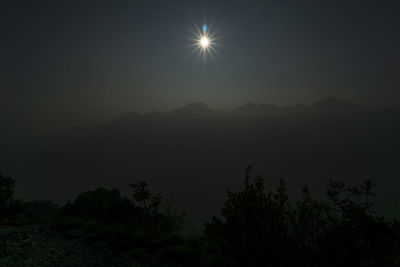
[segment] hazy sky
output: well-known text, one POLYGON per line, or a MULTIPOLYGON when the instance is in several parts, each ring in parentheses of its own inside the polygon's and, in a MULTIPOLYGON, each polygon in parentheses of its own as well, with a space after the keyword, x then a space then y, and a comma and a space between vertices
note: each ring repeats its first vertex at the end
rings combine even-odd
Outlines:
POLYGON ((326 96, 335 96, 358 102, 372 104, 400 104, 400 5, 396 1, 186 1, 27 1, 2 1, 0 8, 0 92, 1 118, 48 123, 78 123, 94 119, 108 118, 125 111, 139 111, 166 110, 196 101, 206 101, 212 108, 227 109, 249 101, 280 104, 309 103, 326 96), (213 61, 209 56, 205 62, 198 60, 191 47, 195 26, 207 23, 219 39, 213 61))

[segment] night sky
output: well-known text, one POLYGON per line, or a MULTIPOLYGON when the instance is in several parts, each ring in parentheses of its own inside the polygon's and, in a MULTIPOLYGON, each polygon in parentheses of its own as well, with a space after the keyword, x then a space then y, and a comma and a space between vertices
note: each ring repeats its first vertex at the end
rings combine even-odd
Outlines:
POLYGON ((398 1, 231 1, 91 1, 3 1, 0 5, 0 98, 1 114, 0 119, 37 127, 59 127, 91 122, 98 123, 127 111, 149 112, 155 110, 169 110, 192 102, 205 101, 211 108, 228 110, 247 102, 282 104, 312 103, 325 96, 335 96, 358 103, 377 105, 400 105, 400 51, 400 11, 398 1), (200 61, 192 46, 196 27, 208 23, 211 33, 218 37, 218 45, 213 56, 200 61))

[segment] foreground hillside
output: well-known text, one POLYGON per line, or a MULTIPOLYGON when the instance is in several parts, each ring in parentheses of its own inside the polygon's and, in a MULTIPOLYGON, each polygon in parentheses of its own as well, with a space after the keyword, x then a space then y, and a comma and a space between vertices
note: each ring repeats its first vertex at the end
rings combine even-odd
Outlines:
POLYGON ((10 177, 0 176, 0 252, 0 264, 6 266, 173 266, 215 266, 222 267, 247 266, 251 267, 272 266, 325 266, 329 267, 346 266, 391 267, 400 266, 400 221, 376 216, 374 209, 374 182, 368 179, 361 184, 351 186, 339 181, 331 181, 322 201, 315 199, 308 186, 304 185, 301 191, 301 198, 294 200, 289 199, 285 180, 281 180, 275 189, 265 187, 263 176, 250 176, 250 165, 246 171, 241 191, 228 191, 220 213, 207 220, 199 233, 188 233, 185 216, 174 211, 172 203, 159 194, 153 194, 144 181, 129 185, 131 192, 130 196, 122 196, 118 189, 109 190, 104 188, 82 192, 76 199, 59 208, 50 201, 23 202, 14 197, 15 181, 10 177))
POLYGON ((68 239, 62 236, 48 230, 46 225, 35 224, 33 225, 9 226, 0 226, 0 266, 89 266, 101 265, 104 261, 103 256, 98 252, 96 252, 86 244, 81 241, 68 239))

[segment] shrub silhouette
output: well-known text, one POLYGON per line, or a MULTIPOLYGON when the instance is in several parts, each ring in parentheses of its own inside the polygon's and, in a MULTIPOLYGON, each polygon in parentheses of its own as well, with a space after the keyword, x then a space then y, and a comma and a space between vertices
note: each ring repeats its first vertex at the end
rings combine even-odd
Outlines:
POLYGON ((387 222, 383 219, 374 216, 372 199, 374 195, 372 191, 374 183, 368 180, 358 187, 347 187, 343 182, 331 181, 324 200, 317 200, 312 197, 308 186, 303 186, 302 197, 293 206, 289 200, 285 183, 282 179, 275 191, 266 193, 262 176, 257 176, 254 181, 250 181, 250 165, 246 170, 243 191, 228 191, 227 200, 221 210, 222 219, 215 217, 211 222, 206 224, 204 232, 214 250, 221 254, 234 259, 235 263, 240 266, 398 266, 400 262, 400 235, 397 221, 387 222))
POLYGON ((51 220, 58 210, 58 205, 51 201, 36 200, 34 201, 24 202, 22 207, 23 209, 23 214, 27 217, 37 221, 46 221, 51 220))
POLYGON ((59 213, 59 217, 72 217, 92 221, 96 221, 105 225, 117 225, 120 229, 124 229, 128 231, 137 233, 139 232, 154 236, 172 233, 180 231, 182 224, 183 217, 174 213, 160 211, 160 206, 162 202, 162 198, 160 194, 153 196, 144 181, 129 185, 135 190, 132 196, 132 200, 126 197, 122 197, 119 189, 113 189, 109 190, 104 188, 99 188, 93 191, 88 191, 80 193, 74 201, 64 206, 59 213))
POLYGON ((8 219, 12 219, 16 217, 21 211, 21 207, 22 203, 21 201, 15 199, 14 197, 16 182, 12 177, 8 177, 4 176, 0 173, 0 220, 8 219))
MULTIPOLYGON (((369 180, 358 186, 349 187, 343 182, 331 181, 323 199, 317 199, 313 197, 308 186, 304 185, 302 189, 302 195, 295 203, 289 200, 285 179, 281 179, 275 190, 265 190, 263 175, 259 175, 252 179, 250 175, 251 167, 245 168, 244 187, 241 191, 228 191, 226 201, 221 209, 221 217, 214 216, 211 221, 205 224, 203 235, 188 236, 182 234, 183 216, 173 211, 170 204, 163 210, 163 204, 173 203, 171 199, 164 200, 160 194, 152 194, 144 180, 129 186, 133 189, 130 197, 122 196, 119 190, 100 188, 80 193, 76 199, 63 207, 53 216, 58 206, 48 201, 32 201, 24 204, 25 213, 45 217, 51 228, 72 238, 89 241, 97 249, 102 249, 105 258, 126 255, 151 266, 374 266, 400 266, 400 222, 396 220, 388 221, 375 215, 373 208, 374 188, 375 184, 369 180)), ((19 204, 13 197, 15 188, 15 179, 0 175, 0 218, 13 218, 19 204)))
POLYGON ((136 259, 159 266, 159 264, 171 261, 179 263, 193 262, 191 258, 199 253, 183 245, 185 240, 180 235, 183 225, 183 216, 172 211, 170 206, 166 211, 161 210, 162 198, 158 193, 154 197, 144 181, 130 185, 133 191, 132 197, 121 196, 119 189, 111 189, 99 188, 95 190, 80 193, 76 199, 63 207, 51 224, 52 229, 69 237, 83 239, 107 249, 103 252, 112 256, 129 254, 136 259), (171 255, 181 255, 175 257, 171 255))

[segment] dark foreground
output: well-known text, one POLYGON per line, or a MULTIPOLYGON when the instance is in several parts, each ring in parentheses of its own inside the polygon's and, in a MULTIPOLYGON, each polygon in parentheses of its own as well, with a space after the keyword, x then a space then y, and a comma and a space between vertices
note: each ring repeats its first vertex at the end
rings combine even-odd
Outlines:
POLYGON ((343 266, 387 267, 400 266, 400 222, 395 219, 388 219, 377 216, 373 209, 374 183, 369 180, 358 186, 348 186, 343 182, 331 181, 324 199, 317 199, 312 196, 307 185, 303 186, 301 199, 289 201, 285 181, 281 180, 279 186, 273 190, 265 189, 263 176, 250 177, 250 167, 247 167, 244 182, 244 188, 240 191, 228 191, 226 201, 221 210, 220 216, 215 216, 203 226, 202 232, 188 234, 184 215, 173 211, 173 199, 164 199, 160 194, 152 194, 144 181, 129 185, 132 191, 131 196, 122 196, 118 189, 99 188, 95 190, 83 192, 73 201, 60 208, 50 201, 24 202, 13 197, 15 182, 12 178, 0 176, 0 266, 207 266, 326 266, 330 267, 343 266))
POLYGON ((92 248, 80 240, 71 240, 48 230, 47 226, 42 224, 31 224, 33 225, 11 226, 0 226, 0 266, 90 266, 102 265, 107 263, 102 254, 92 248))

